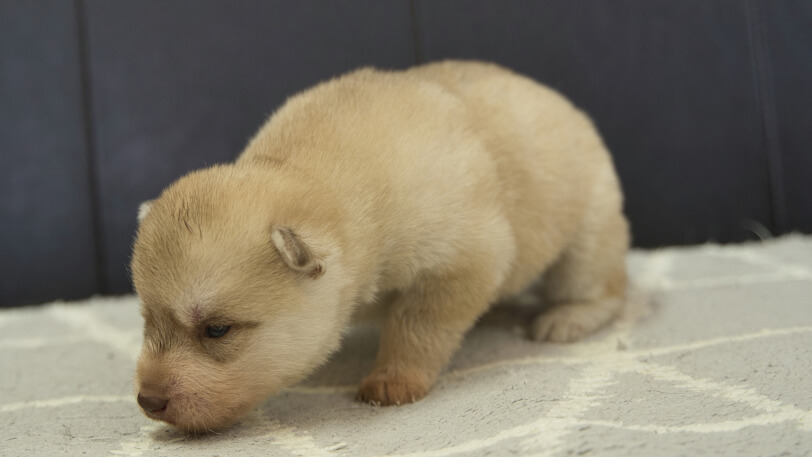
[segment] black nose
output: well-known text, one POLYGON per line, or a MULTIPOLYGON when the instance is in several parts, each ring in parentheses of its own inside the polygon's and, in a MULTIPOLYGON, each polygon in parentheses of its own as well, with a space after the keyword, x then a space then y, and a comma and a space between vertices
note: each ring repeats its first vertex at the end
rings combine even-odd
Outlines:
POLYGON ((138 393, 137 400, 138 404, 147 412, 155 413, 160 412, 167 406, 168 400, 155 397, 145 397, 138 393))

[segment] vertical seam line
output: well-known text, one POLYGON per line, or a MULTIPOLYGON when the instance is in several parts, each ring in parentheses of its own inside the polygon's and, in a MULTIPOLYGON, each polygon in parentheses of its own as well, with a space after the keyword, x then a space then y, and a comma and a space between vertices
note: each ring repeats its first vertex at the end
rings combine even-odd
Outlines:
POLYGON ((413 60, 415 64, 424 64, 425 58, 423 50, 422 35, 423 30, 421 21, 420 20, 419 7, 416 0, 409 0, 409 9, 411 29, 413 53, 413 60))
POLYGON ((96 266, 96 285, 97 293, 104 294, 108 293, 108 286, 106 252, 104 244, 104 232, 101 214, 101 204, 99 186, 97 145, 95 136, 91 75, 89 65, 89 46, 85 4, 83 0, 74 0, 76 20, 79 62, 81 87, 82 111, 86 149, 86 164, 88 176, 90 205, 92 218, 92 225, 94 245, 94 258, 96 266))
POLYGON ((770 195, 772 223, 774 231, 778 234, 785 232, 787 228, 787 216, 783 178, 783 167, 774 93, 774 88, 770 70, 769 50, 767 45, 762 16, 757 5, 757 0, 745 0, 745 10, 747 21, 748 42, 751 56, 751 69, 753 74, 755 95, 762 136, 762 140, 766 158, 767 171, 770 187, 770 195))

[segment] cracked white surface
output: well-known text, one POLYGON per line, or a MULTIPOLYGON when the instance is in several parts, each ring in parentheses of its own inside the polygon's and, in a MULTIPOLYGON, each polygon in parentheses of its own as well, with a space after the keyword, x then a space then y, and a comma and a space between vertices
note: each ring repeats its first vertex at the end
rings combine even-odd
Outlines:
POLYGON ((396 408, 375 408, 352 401, 356 384, 372 364, 376 334, 373 328, 359 328, 346 338, 344 349, 307 381, 267 400, 240 424, 221 433, 192 438, 141 416, 133 399, 132 374, 140 343, 140 319, 134 297, 108 298, 0 312, 0 456, 62 455, 189 456, 388 456, 433 457, 483 455, 565 456, 570 455, 753 455, 812 455, 812 237, 791 236, 763 243, 721 247, 709 246, 631 253, 629 263, 636 283, 651 292, 653 310, 631 307, 625 318, 584 342, 563 346, 529 342, 520 333, 530 307, 497 310, 473 331, 429 397, 415 404, 396 408))

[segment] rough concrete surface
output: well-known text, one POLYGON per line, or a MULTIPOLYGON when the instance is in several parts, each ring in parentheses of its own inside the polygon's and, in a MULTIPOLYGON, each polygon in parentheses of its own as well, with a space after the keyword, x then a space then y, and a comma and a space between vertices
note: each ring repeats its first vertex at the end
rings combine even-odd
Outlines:
POLYGON ((537 344, 524 338, 522 326, 532 311, 532 299, 525 297, 518 307, 497 309, 470 333, 459 353, 426 400, 400 407, 378 408, 354 402, 355 386, 371 365, 376 345, 376 330, 362 326, 347 335, 343 350, 305 382, 269 399, 239 424, 218 434, 191 437, 141 416, 134 401, 132 377, 139 346, 141 322, 135 297, 97 298, 80 303, 62 303, 0 312, 0 455, 5 456, 359 456, 592 456, 759 456, 812 455, 812 237, 790 236, 766 242, 723 247, 713 245, 632 253, 628 260, 637 285, 652 292, 650 310, 632 305, 622 320, 584 341, 569 345, 537 344))

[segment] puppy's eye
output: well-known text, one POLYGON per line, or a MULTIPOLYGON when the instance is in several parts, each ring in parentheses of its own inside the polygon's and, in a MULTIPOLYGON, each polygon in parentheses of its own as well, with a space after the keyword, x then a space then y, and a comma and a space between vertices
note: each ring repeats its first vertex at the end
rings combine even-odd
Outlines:
POLYGON ((219 338, 225 335, 229 330, 231 326, 217 325, 210 325, 206 327, 206 336, 210 338, 219 338))

